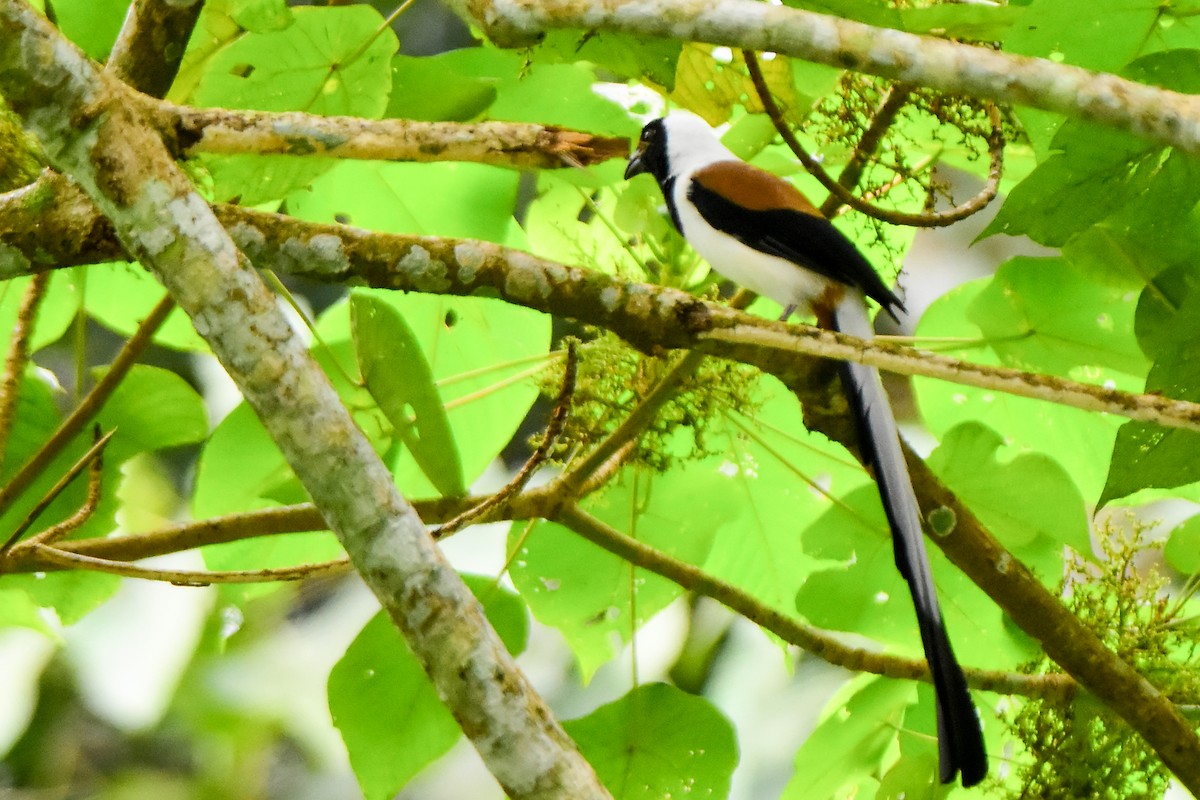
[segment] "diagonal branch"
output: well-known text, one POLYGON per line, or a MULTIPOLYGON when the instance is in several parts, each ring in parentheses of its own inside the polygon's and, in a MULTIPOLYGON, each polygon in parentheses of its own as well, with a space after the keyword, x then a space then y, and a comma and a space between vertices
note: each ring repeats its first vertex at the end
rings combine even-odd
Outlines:
POLYGON ((609 794, 531 686, 485 618, 480 605, 436 547, 415 511, 399 494, 388 471, 354 422, 259 278, 137 110, 125 85, 102 73, 24 0, 0 0, 0 90, 42 145, 53 165, 77 183, 112 223, 126 249, 166 285, 257 413, 361 574, 400 629, 442 698, 505 791, 513 798, 609 798, 609 794))
MULTIPOLYGON (((855 360, 895 374, 922 376, 1187 430, 1200 430, 1200 405, 1153 394, 1137 394, 1052 376, 972 363, 880 340, 866 341, 802 325, 788 325, 747 315, 663 286, 626 283, 605 275, 551 261, 492 243, 447 238, 377 233, 351 227, 304 222, 281 215, 222 205, 215 212, 234 240, 258 264, 326 283, 358 282, 372 287, 455 295, 489 294, 509 302, 606 328, 648 353, 668 348, 693 349, 702 345, 707 353, 742 361, 773 372, 784 357, 794 369, 807 370, 794 356, 855 360)), ((63 267, 116 257, 123 251, 110 232, 106 239, 95 209, 79 203, 78 189, 54 173, 44 173, 37 184, 0 196, 0 260, 7 251, 13 273, 0 261, 0 278, 50 268, 45 254, 63 257, 63 267), (75 210, 35 223, 31 210, 48 204, 48 198, 61 198, 57 207, 75 210), (85 244, 70 233, 73 223, 94 234, 85 244)))
POLYGON ((107 71, 136 90, 152 97, 165 97, 177 73, 186 48, 180 45, 188 41, 204 4, 202 0, 134 0, 128 10, 126 18, 108 59, 107 71))
POLYGON ((983 47, 878 27, 781 5, 744 0, 609 0, 586 3, 569 0, 456 0, 451 4, 459 14, 482 25, 489 38, 501 46, 526 46, 551 29, 599 30, 729 46, 737 49, 776 53, 956 94, 1047 110, 1117 128, 1192 153, 1200 153, 1200 98, 1170 91, 1044 59, 1013 55, 983 47))

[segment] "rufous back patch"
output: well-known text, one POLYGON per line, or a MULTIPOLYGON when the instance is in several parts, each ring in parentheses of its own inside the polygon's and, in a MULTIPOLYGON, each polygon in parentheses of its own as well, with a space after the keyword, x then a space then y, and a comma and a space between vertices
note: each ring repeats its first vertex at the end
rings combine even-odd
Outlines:
POLYGON ((779 209, 789 209, 820 218, 820 213, 804 195, 788 182, 766 171, 743 162, 730 160, 717 162, 696 171, 692 178, 702 186, 750 210, 761 211, 779 209))

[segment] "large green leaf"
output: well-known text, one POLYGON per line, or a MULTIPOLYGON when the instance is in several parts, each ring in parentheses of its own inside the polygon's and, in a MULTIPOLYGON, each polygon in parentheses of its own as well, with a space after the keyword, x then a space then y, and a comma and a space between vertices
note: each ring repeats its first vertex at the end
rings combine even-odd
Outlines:
MULTIPOLYGON (((1097 507, 1140 490, 1150 488, 1171 489, 1200 481, 1200 434, 1193 431, 1164 427, 1148 422, 1128 421, 1120 429, 1113 447, 1108 476, 1097 507)), ((1168 350, 1155 362, 1146 381, 1146 391, 1193 402, 1200 401, 1200 365, 1190 348, 1168 350)))
MULTIPOLYGON (((979 422, 994 430, 1018 448, 1046 454, 1060 464, 1087 500, 1099 494, 1120 419, 1042 401, 1027 399, 1003 393, 918 377, 912 381, 923 421, 937 437, 963 422, 979 422)), ((939 352, 984 365, 1003 364, 992 343, 969 318, 976 315, 975 302, 990 286, 990 278, 964 284, 942 296, 924 313, 917 329, 917 337, 963 343, 939 345, 939 352)), ((1140 389, 1139 378, 1099 365, 1071 369, 1069 376, 1126 389, 1140 389)), ((1054 362, 1052 343, 1048 341, 1021 348, 1019 342, 997 342, 1008 349, 1012 357, 1039 360, 1044 350, 1054 362)), ((1096 310, 1114 324, 1127 324, 1109 308, 1096 310)), ((1029 337, 1029 331, 1009 327, 1010 334, 1029 337)))
POLYGON ((251 407, 243 402, 226 416, 212 433, 202 452, 198 465, 193 496, 193 515, 199 519, 225 514, 251 510, 274 504, 265 499, 271 497, 280 498, 281 492, 292 495, 302 492, 293 473, 251 407))
POLYGON ((1145 374, 1148 365, 1132 333, 1137 298, 1123 288, 1098 284, 1085 278, 1062 259, 1017 257, 1001 265, 989 283, 978 293, 967 309, 968 319, 976 325, 1004 365, 1027 371, 1055 374, 1091 382, 1120 381, 1126 385, 1145 374))
POLYGON ((54 0, 52 5, 58 26, 63 33, 83 49, 91 59, 103 61, 111 50, 123 23, 131 0, 54 0))
POLYGON ((796 771, 781 797, 785 800, 824 800, 832 797, 855 796, 855 791, 841 792, 845 787, 853 787, 877 771, 890 750, 894 747, 907 708, 914 698, 915 687, 912 683, 871 677, 858 686, 848 701, 841 696, 834 701, 838 705, 811 734, 795 755, 796 771))
MULTIPOLYGON (((329 707, 335 724, 345 742, 352 767, 367 800, 391 799, 417 773, 449 750, 461 736, 461 731, 391 619, 380 611, 362 630, 330 673, 328 684, 329 707)), ((493 578, 463 576, 471 590, 481 602, 487 617, 511 653, 518 654, 525 648, 528 624, 526 611, 518 596, 498 586, 493 578)))
POLYGON ((678 40, 653 38, 608 31, 585 31, 549 31, 543 39, 531 52, 532 58, 540 62, 563 62, 574 65, 578 62, 590 62, 623 79, 643 79, 671 92, 674 86, 676 66, 682 47, 678 40))
MULTIPOLYGON (((577 658, 583 678, 588 681, 599 666, 611 659, 639 627, 684 592, 678 585, 633 565, 597 547, 570 530, 552 523, 514 524, 509 533, 509 549, 513 559, 509 574, 537 619, 561 631, 577 658)), ((627 470, 598 496, 591 497, 585 506, 594 516, 623 532, 678 559, 695 564, 703 563, 716 531, 733 513, 722 485, 726 480, 714 464, 706 462, 658 475, 636 469, 627 470)))
MULTIPOLYGON (((885 643, 912 657, 922 652, 910 591, 896 568, 892 538, 875 486, 865 486, 846 495, 803 533, 805 550, 811 557, 841 562, 811 574, 796 595, 796 607, 804 617, 819 627, 851 632, 885 643)), ((1029 655, 1022 644, 1008 637, 1000 609, 940 553, 931 541, 926 544, 943 611, 958 654, 969 663, 1010 669, 1029 655)))
MULTIPOLYGON (((464 482, 469 486, 512 438, 539 393, 532 377, 517 380, 547 354, 550 337, 550 317, 487 298, 464 298, 377 291, 370 293, 397 310, 415 336, 431 368, 459 450, 464 482)), ((321 318, 318 329, 333 352, 347 352, 350 335, 348 302, 331 307, 321 318)), ((399 454, 392 467, 401 490, 410 497, 430 496, 435 490, 406 450, 399 454)), ((354 371, 353 358, 343 362, 343 370, 354 371)), ((361 412, 355 418, 367 429, 361 412)), ((385 445, 378 437, 371 434, 378 445, 385 445)))
POLYGON ((377 297, 361 292, 351 296, 351 321, 360 371, 366 386, 426 476, 444 496, 460 496, 466 493, 458 449, 430 367, 413 332, 396 309, 377 297))
POLYGON ((597 709, 587 716, 565 722, 564 726, 615 800, 660 800, 664 798, 693 796, 718 799, 728 797, 732 773, 738 761, 738 749, 733 728, 727 719, 705 699, 689 695, 670 685, 656 683, 637 687, 620 699, 597 709))
MULTIPOLYGON (((166 295, 163 285, 137 263, 113 262, 87 267, 84 301, 88 314, 109 329, 126 336, 132 335, 150 312, 166 295)), ((177 307, 155 334, 154 341, 158 344, 176 349, 207 352, 208 346, 195 330, 185 312, 177 307)))
MULTIPOLYGON (((1003 42, 1004 50, 1016 54, 1032 56, 1105 72, 1117 72, 1146 49, 1152 37, 1160 27, 1159 8, 1136 0, 1102 0, 1084 5, 1054 0, 1032 0, 1025 5, 1023 18, 1013 24, 1003 42)), ((1019 108, 1015 111, 1026 133, 1040 152, 1044 151, 1054 130, 1063 119, 1060 115, 1029 108, 1019 108)))
POLYGON ((774 378, 760 378, 763 404, 743 420, 750 432, 728 423, 728 446, 718 468, 727 480, 721 484, 721 502, 729 507, 732 519, 716 528, 712 549, 704 565, 706 570, 748 592, 780 612, 795 614, 795 595, 809 574, 822 565, 803 550, 800 533, 848 492, 870 482, 867 474, 844 448, 804 429, 799 401, 774 378))
MULTIPOLYGON (((193 105, 381 118, 386 107, 390 89, 391 61, 399 43, 378 12, 365 3, 340 7, 306 7, 293 9, 291 24, 280 30, 250 32, 232 39, 205 61, 204 70, 188 100, 193 105)), ((336 162, 299 155, 293 156, 224 156, 205 159, 213 176, 216 200, 239 198, 244 205, 255 205, 278 198, 310 182, 336 162)))
POLYGON ((1194 516, 1172 529, 1164 548, 1163 555, 1167 562, 1175 569, 1187 575, 1200 573, 1200 516, 1194 516))
MULTIPOLYGON (((52 274, 38 309, 36 324, 28 342, 29 352, 33 353, 61 338, 75 318, 80 302, 81 291, 74 272, 60 271, 52 274)), ((19 277, 4 281, 0 288, 0 346, 7 351, 16 323, 19 309, 32 277, 19 277)))
MULTIPOLYGON (((1010 193, 999 213, 983 233, 1025 234, 1046 245, 1061 246, 1116 212, 1119 218, 1111 226, 1116 234, 1131 241, 1129 249, 1136 258, 1145 259, 1141 250, 1170 252, 1179 248, 1169 236, 1162 236, 1163 227, 1189 215, 1200 196, 1195 161, 1128 133, 1073 119, 1063 124, 1051 141, 1044 161, 1010 193)), ((1122 71, 1130 79, 1186 93, 1200 92, 1200 51, 1174 51, 1143 56, 1122 71)), ((1112 54, 1109 40, 1076 37, 1068 41, 1097 48, 1106 58, 1112 54)), ((1156 27, 1158 14, 1132 0, 1111 0, 1119 5, 1132 3, 1127 12, 1138 17, 1153 12, 1156 27)), ((1047 113, 1025 110, 1020 114, 1041 121, 1052 119, 1047 113)), ((1126 66, 1126 59, 1114 64, 1083 64, 1115 71, 1126 66)), ((1107 26, 1121 17, 1119 13, 1092 23, 1107 26)), ((1031 133, 1036 140, 1049 134, 1035 126, 1031 133)), ((1068 8, 1062 4, 1040 0, 1037 5, 1068 8)), ((1195 246, 1195 233, 1184 238, 1195 246)), ((1158 270, 1142 267, 1144 275, 1158 270)), ((1075 19, 1063 23, 1075 28, 1075 19)), ((1046 31, 1039 26, 1037 37, 1046 31)))
POLYGON ((1090 553, 1090 528, 1082 496, 1070 477, 1057 462, 1040 453, 1022 452, 1004 460, 1000 457, 1006 450, 1003 439, 994 431, 978 423, 965 423, 947 432, 940 445, 929 457, 928 464, 955 492, 996 538, 1041 572, 1048 581, 1061 572, 1062 546, 1066 545, 1081 553, 1090 553))
POLYGON ((298 218, 320 222, 336 222, 384 232, 472 238, 513 245, 523 244, 513 218, 519 177, 515 171, 486 165, 463 163, 390 163, 345 161, 315 181, 310 189, 294 193, 288 197, 288 211, 298 218))
POLYGON ((981 236, 997 234, 1026 235, 1038 242, 1050 246, 1059 246, 1124 206, 1148 187, 1162 153, 1162 148, 1132 134, 1091 123, 1071 122, 1054 137, 1051 155, 1011 191, 997 215, 989 224, 981 236))

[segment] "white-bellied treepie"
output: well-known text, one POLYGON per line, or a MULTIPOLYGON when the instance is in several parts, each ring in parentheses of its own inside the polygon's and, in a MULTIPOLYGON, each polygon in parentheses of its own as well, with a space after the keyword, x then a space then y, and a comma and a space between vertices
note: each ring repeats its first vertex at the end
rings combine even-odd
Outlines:
MULTIPOLYGON (((695 251, 722 275, 785 306, 785 320, 795 308, 811 310, 823 327, 869 339, 873 334, 864 297, 872 298, 893 317, 905 308, 858 250, 789 182, 738 159, 700 118, 686 111, 648 122, 625 172, 626 179, 645 172, 658 180, 673 222, 695 251)), ((931 670, 936 696, 941 781, 948 784, 960 773, 963 786, 976 785, 988 772, 979 720, 944 627, 923 538, 920 515, 901 447, 896 423, 876 370, 854 362, 841 362, 839 371, 858 427, 861 452, 877 483, 892 533, 897 567, 908 583, 912 595, 924 651, 931 670)))

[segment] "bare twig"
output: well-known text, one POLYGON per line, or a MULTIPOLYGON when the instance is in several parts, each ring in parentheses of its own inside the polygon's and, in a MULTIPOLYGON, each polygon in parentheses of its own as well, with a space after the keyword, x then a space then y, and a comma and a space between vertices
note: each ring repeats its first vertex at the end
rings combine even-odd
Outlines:
POLYGON ((106 372, 70 415, 65 419, 46 443, 32 456, 0 491, 0 513, 6 511, 12 504, 50 464, 53 460, 98 413, 145 349, 174 306, 171 297, 164 297, 141 324, 116 357, 106 372))
POLYGON ((34 277, 27 286, 18 310, 4 367, 3 379, 0 385, 0 464, 2 464, 15 418, 21 384, 30 356, 30 341, 35 328, 36 315, 48 285, 48 275, 40 274, 34 277))
POLYGON ((34 545, 38 557, 64 567, 105 573, 123 577, 171 583, 176 585, 201 587, 216 584, 239 584, 281 581, 296 581, 314 577, 351 572, 350 561, 345 557, 324 562, 291 567, 228 571, 180 570, 152 568, 120 561, 111 561, 65 550, 46 544, 34 545))
POLYGON ((848 206, 875 219, 891 224, 919 227, 938 227, 947 226, 968 217, 987 206, 996 196, 1002 171, 1004 142, 999 111, 993 102, 987 104, 991 132, 988 137, 989 153, 989 173, 984 188, 968 201, 945 211, 913 214, 877 206, 849 190, 859 181, 863 169, 897 114, 907 100, 910 90, 907 86, 897 85, 889 88, 847 165, 837 179, 833 179, 818 160, 811 155, 795 137, 769 90, 753 51, 744 51, 744 58, 761 103, 785 143, 805 168, 830 192, 820 209, 827 218, 834 217, 842 206, 848 206))
MULTIPOLYGON (((589 514, 576 505, 567 503, 557 513, 553 520, 571 529, 591 542, 636 566, 657 574, 694 593, 709 597, 786 641, 845 669, 868 672, 893 678, 930 681, 927 663, 922 659, 905 659, 847 645, 829 634, 769 607, 738 588, 722 581, 694 566, 678 560, 620 532, 589 514)), ((1033 676, 990 670, 967 669, 965 672, 972 687, 1001 693, 1048 697, 1069 697, 1076 689, 1075 681, 1064 675, 1033 676)))
POLYGON ((267 112, 223 109, 196 109, 148 99, 141 105, 179 157, 203 152, 213 154, 277 154, 391 161, 467 161, 508 167, 550 169, 590 165, 628 156, 629 144, 626 138, 601 136, 548 125, 494 121, 474 123, 428 122, 397 119, 372 120, 354 117, 325 116, 295 112, 267 112))
POLYGON ((574 340, 568 340, 562 385, 541 442, 513 479, 500 490, 483 501, 459 514, 430 532, 439 539, 451 535, 467 525, 481 520, 506 504, 521 491, 552 452, 566 422, 575 388, 577 365, 577 352, 574 340))
MULTIPOLYGON (((102 449, 105 441, 115 433, 115 429, 103 438, 98 425, 94 429, 94 442, 95 456, 90 463, 87 495, 83 504, 76 512, 66 519, 41 531, 19 545, 21 549, 29 546, 48 545, 53 544, 64 538, 87 522, 98 508, 101 498, 104 460, 102 449)), ((4 552, 0 548, 0 556, 4 552)))
POLYGON ((66 472, 30 511, 0 548, 0 555, 6 553, 45 510, 78 475, 94 461, 99 460, 104 448, 115 433, 114 429, 98 439, 66 472))

